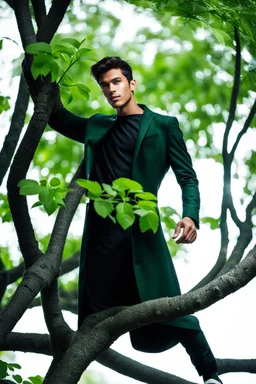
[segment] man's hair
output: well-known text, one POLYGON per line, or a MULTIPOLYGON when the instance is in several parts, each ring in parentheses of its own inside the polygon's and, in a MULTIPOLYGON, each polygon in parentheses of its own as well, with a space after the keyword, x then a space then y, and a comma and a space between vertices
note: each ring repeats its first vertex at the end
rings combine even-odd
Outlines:
POLYGON ((132 69, 130 65, 127 62, 116 56, 111 56, 113 57, 106 57, 102 59, 93 65, 92 65, 91 69, 91 73, 92 77, 98 82, 99 85, 100 80, 100 76, 110 70, 119 68, 127 79, 129 83, 133 78, 132 69))

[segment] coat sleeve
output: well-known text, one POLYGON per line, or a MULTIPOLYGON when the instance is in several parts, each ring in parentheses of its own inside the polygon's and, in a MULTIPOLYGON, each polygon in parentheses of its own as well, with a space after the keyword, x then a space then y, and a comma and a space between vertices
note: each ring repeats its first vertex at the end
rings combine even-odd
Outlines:
POLYGON ((176 177, 177 181, 181 188, 182 192, 182 196, 183 210, 182 217, 190 217, 195 223, 197 228, 199 228, 199 218, 200 200, 200 196, 198 186, 198 180, 195 172, 193 168, 191 158, 188 152, 184 141, 183 134, 179 127, 179 124, 177 118, 173 117, 169 119, 168 128, 168 160, 171 167, 176 177))
POLYGON ((84 143, 85 132, 87 124, 89 119, 78 116, 70 112, 64 108, 62 108, 56 112, 52 113, 48 123, 50 127, 67 137, 74 140, 79 142, 84 143))

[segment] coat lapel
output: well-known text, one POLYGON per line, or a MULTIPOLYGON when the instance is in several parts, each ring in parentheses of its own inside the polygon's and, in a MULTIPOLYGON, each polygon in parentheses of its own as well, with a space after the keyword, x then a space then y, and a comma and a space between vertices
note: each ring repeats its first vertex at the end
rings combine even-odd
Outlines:
POLYGON ((95 151, 95 146, 113 126, 116 120, 116 114, 112 115, 104 115, 96 114, 89 120, 85 136, 85 158, 86 178, 89 179, 94 159, 95 151))
POLYGON ((153 112, 144 105, 139 104, 139 105, 144 111, 142 118, 141 123, 136 142, 135 147, 133 160, 133 164, 132 168, 134 169, 134 167, 140 148, 144 137, 147 132, 148 129, 152 120, 155 116, 153 112))

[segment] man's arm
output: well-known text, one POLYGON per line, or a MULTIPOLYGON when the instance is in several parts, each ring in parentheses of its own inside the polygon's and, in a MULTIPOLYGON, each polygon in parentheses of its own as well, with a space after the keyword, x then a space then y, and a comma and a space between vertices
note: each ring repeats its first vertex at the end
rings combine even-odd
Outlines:
POLYGON ((177 238, 182 228, 183 230, 182 236, 177 241, 177 243, 192 243, 196 238, 196 228, 199 228, 199 220, 200 198, 197 176, 193 168, 191 159, 186 147, 182 133, 179 127, 178 120, 175 118, 171 118, 169 122, 168 131, 168 157, 169 163, 173 170, 182 191, 182 199, 183 207, 182 220, 177 225, 173 238, 177 238))
POLYGON ((88 120, 88 118, 84 118, 76 115, 70 112, 64 108, 61 108, 51 114, 50 118, 48 123, 50 127, 67 137, 74 140, 79 142, 84 143, 85 132, 88 120))
MULTIPOLYGON (((72 113, 68 111, 64 108, 60 98, 59 87, 56 83, 52 91, 56 93, 56 101, 51 115, 48 123, 50 127, 54 129, 65 136, 69 138, 79 142, 84 143, 84 139, 86 127, 89 118, 83 118, 72 113)), ((33 56, 25 53, 25 58, 22 64, 23 72, 32 98, 35 104, 36 100, 38 91, 38 79, 36 82, 33 78, 31 74, 31 67, 33 60, 33 56)))

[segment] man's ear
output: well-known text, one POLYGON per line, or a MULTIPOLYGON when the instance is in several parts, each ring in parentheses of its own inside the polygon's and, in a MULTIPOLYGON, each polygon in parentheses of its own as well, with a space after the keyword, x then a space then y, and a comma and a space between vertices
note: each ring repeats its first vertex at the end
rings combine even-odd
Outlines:
POLYGON ((131 91, 134 91, 136 88, 136 79, 135 81, 134 79, 130 81, 130 87, 131 91))

